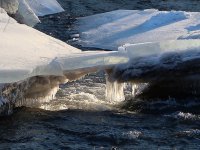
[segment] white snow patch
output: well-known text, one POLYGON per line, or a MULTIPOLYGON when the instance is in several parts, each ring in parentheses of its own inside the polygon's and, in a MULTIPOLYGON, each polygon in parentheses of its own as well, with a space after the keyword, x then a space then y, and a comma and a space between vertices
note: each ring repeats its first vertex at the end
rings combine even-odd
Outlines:
POLYGON ((122 135, 123 138, 126 138, 130 140, 139 138, 142 134, 142 132, 135 130, 133 131, 124 132, 122 135))

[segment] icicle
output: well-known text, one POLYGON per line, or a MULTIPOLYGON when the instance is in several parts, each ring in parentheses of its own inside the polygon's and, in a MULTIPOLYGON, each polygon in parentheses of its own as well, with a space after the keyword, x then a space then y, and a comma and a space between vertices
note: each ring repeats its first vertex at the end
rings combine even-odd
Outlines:
POLYGON ((107 76, 106 81, 106 100, 113 102, 120 102, 125 100, 124 91, 124 83, 118 83, 117 81, 111 82, 108 78, 107 76))
POLYGON ((135 96, 137 91, 138 85, 133 83, 132 86, 132 96, 134 97, 135 96))

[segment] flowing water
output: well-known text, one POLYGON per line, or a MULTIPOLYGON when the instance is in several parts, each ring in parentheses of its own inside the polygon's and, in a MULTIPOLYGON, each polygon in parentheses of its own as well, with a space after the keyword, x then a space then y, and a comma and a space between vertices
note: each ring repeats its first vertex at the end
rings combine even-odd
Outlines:
MULTIPOLYGON (((104 72, 88 75, 82 79, 61 86, 56 98, 49 103, 44 103, 34 108, 17 108, 12 116, 0 118, 0 149, 38 149, 90 149, 94 150, 109 149, 162 149, 166 150, 171 149, 200 149, 200 102, 196 99, 192 98, 184 102, 169 98, 167 100, 161 99, 154 101, 132 99, 132 85, 128 84, 125 85, 125 102, 117 102, 110 101, 105 98, 106 92, 106 84, 104 72)), ((173 0, 161 1, 156 4, 154 0, 136 1, 127 0, 119 1, 103 0, 98 2, 90 0, 86 1, 59 0, 63 6, 67 11, 59 14, 46 16, 41 18, 43 23, 36 26, 36 28, 48 34, 58 38, 69 43, 70 35, 78 32, 72 30, 74 19, 79 16, 86 15, 122 8, 130 9, 155 8, 169 10, 173 0), (103 2, 105 2, 105 7, 103 7, 103 2), (167 1, 169 5, 166 5, 167 1)), ((174 2, 182 5, 177 7, 184 10, 193 9, 198 10, 200 3, 194 0, 185 0, 183 4, 178 0, 174 2)), ((176 8, 174 3, 172 9, 176 8)))

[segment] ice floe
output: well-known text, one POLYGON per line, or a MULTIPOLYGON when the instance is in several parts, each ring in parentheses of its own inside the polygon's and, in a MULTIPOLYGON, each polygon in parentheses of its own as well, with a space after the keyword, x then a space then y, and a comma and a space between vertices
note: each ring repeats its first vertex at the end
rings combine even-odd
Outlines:
POLYGON ((91 16, 83 17, 78 19, 76 28, 80 33, 80 38, 79 42, 82 46, 87 47, 94 47, 112 50, 117 50, 121 46, 127 43, 136 44, 136 43, 155 42, 159 42, 168 40, 187 39, 199 39, 200 31, 199 25, 200 23, 200 13, 198 12, 171 11, 160 11, 153 9, 146 10, 120 10, 99 14, 91 16), (195 37, 191 36, 195 33, 195 37))
POLYGON ((9 17, 5 10, 1 8, 0 13, 0 37, 1 35, 0 43, 0 83, 4 84, 1 89, 1 107, 5 107, 6 113, 10 114, 14 105, 17 106, 29 106, 36 102, 47 102, 52 99, 53 99, 59 87, 59 84, 78 79, 88 73, 97 71, 98 70, 110 68, 117 64, 127 62, 128 58, 119 52, 105 52, 101 51, 89 52, 84 52, 63 42, 38 31, 30 27, 18 23, 13 18, 9 17))

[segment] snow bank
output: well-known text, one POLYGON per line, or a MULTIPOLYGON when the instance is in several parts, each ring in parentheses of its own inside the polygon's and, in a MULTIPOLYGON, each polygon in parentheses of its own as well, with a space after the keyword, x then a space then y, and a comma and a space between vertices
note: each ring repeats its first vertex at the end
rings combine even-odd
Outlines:
POLYGON ((143 11, 137 10, 119 10, 101 14, 80 18, 78 19, 76 28, 80 33, 80 39, 79 43, 83 46, 88 47, 93 47, 113 50, 117 50, 120 46, 127 43, 136 44, 134 43, 157 42, 169 40, 184 39, 199 39, 200 31, 200 13, 198 12, 169 11, 160 11, 152 9, 143 11))

